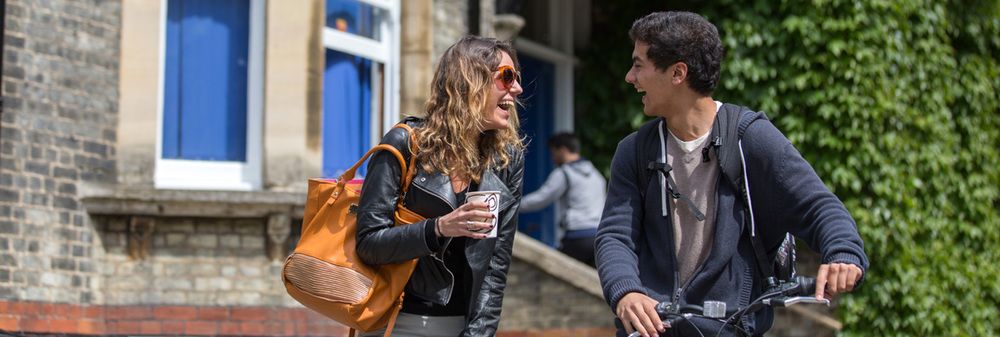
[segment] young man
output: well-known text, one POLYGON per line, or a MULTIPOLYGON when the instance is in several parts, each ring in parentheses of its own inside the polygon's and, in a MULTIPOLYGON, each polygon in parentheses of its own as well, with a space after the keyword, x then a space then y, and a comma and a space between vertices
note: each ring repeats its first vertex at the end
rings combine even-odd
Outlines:
MULTIPOLYGON (((633 133, 620 141, 613 160, 608 196, 596 241, 596 259, 605 297, 618 318, 619 336, 636 330, 645 336, 664 334, 697 337, 695 326, 706 335, 734 335, 733 327, 724 328, 717 322, 694 319, 674 327, 665 327, 655 312, 655 305, 662 300, 698 305, 708 300, 725 302, 730 310, 743 307, 764 291, 768 261, 759 261, 754 242, 772 255, 788 231, 822 254, 822 264, 818 271, 816 297, 824 299, 859 286, 868 262, 855 222, 837 197, 831 193, 787 139, 766 118, 741 107, 715 101, 711 96, 719 81, 723 49, 716 27, 697 14, 682 12, 658 12, 636 20, 629 33, 634 43, 633 64, 625 78, 642 96, 644 114, 657 118, 643 127, 652 131, 633 133), (745 189, 723 175, 719 157, 732 158, 725 149, 738 149, 734 162, 744 162, 741 180, 745 189), (721 138, 718 114, 737 110, 742 137, 721 138)), ((742 325, 758 336, 771 327, 773 311, 766 309, 746 318, 742 325)))
POLYGON ((593 267, 595 263, 594 252, 594 240, 605 200, 606 180, 591 162, 581 157, 579 140, 572 133, 559 133, 549 138, 548 145, 554 162, 557 166, 539 189, 523 197, 520 208, 524 212, 537 211, 557 201, 559 218, 557 230, 561 236, 559 251, 593 267))

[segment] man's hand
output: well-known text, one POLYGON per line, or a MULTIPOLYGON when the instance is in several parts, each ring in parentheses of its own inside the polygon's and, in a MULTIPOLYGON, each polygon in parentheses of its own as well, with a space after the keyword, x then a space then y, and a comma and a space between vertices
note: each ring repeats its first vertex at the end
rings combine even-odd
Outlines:
POLYGON ((860 268, 853 264, 833 263, 831 264, 822 264, 819 268, 816 279, 816 291, 815 295, 817 299, 833 299, 834 296, 842 292, 847 292, 853 290, 857 282, 862 276, 862 272, 860 268))
POLYGON ((657 335, 665 330, 659 316, 656 312, 655 308, 658 302, 642 293, 632 292, 625 295, 618 303, 616 311, 617 316, 622 322, 627 332, 638 331, 645 337, 657 335))

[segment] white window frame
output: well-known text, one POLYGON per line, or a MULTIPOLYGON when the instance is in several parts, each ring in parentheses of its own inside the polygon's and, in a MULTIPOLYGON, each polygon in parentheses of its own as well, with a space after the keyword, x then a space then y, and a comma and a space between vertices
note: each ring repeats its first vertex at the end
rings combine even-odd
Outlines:
MULTIPOLYGON (((372 98, 370 122, 370 140, 366 147, 370 147, 379 142, 383 134, 390 129, 400 120, 398 112, 400 95, 399 91, 400 75, 399 69, 400 57, 400 18, 401 4, 399 0, 354 0, 384 10, 388 13, 387 20, 383 20, 378 26, 380 41, 349 33, 339 31, 324 24, 322 30, 322 38, 325 49, 329 49, 366 58, 373 61, 372 72, 372 98), (385 92, 380 91, 383 87, 385 92)), ((323 82, 324 86, 332 84, 323 82)))
POLYGON ((164 159, 162 155, 163 139, 164 91, 166 48, 166 32, 168 0, 161 0, 160 48, 157 115, 157 133, 156 160, 154 172, 154 186, 158 189, 223 190, 248 191, 261 189, 262 182, 263 116, 264 82, 264 48, 266 0, 250 0, 250 10, 248 59, 246 162, 170 159, 164 159))
POLYGON ((575 113, 574 106, 574 68, 579 62, 573 53, 574 48, 573 37, 574 28, 572 15, 565 15, 565 13, 573 13, 573 2, 569 0, 551 0, 549 4, 549 33, 553 38, 552 46, 533 41, 525 37, 518 37, 513 44, 518 52, 555 64, 554 113, 554 132, 574 132, 573 122, 575 113))

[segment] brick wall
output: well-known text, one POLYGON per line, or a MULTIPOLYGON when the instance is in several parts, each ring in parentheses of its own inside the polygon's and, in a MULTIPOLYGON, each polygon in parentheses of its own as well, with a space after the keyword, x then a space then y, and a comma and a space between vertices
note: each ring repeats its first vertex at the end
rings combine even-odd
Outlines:
POLYGON ((347 336, 347 328, 306 309, 296 308, 244 307, 239 308, 204 306, 151 306, 147 305, 115 306, 58 304, 35 302, 10 302, 0 301, 0 337, 4 331, 15 333, 30 332, 34 334, 83 335, 140 335, 235 336, 347 336))
POLYGON ((7 0, 6 5, 6 21, 3 76, 4 108, 0 122, 0 235, 0 299, 54 302, 89 303, 94 300, 93 287, 97 270, 90 260, 96 240, 93 229, 80 205, 77 195, 82 183, 114 181, 115 171, 115 150, 118 94, 117 90, 120 6, 119 1, 41 1, 7 0))

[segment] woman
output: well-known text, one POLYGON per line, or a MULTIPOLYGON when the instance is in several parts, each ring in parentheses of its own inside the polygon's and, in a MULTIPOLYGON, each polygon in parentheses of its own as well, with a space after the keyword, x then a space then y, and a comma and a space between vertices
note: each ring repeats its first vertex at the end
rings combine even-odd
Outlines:
MULTIPOLYGON (((377 153, 370 160, 358 211, 357 251, 363 261, 372 264, 386 264, 418 259, 416 268, 406 287, 402 309, 392 332, 394 336, 492 336, 496 333, 514 236, 523 176, 523 145, 518 133, 518 121, 515 108, 517 97, 522 91, 517 70, 516 55, 510 45, 495 39, 470 36, 460 40, 446 51, 438 64, 423 118, 409 117, 403 121, 414 129, 417 144, 416 163, 418 170, 403 200, 404 206, 428 219, 413 224, 395 226, 393 214, 400 191, 402 173, 396 158, 386 152, 377 153), (501 198, 496 237, 486 238, 493 222, 485 203, 466 203, 465 195, 472 191, 500 191, 501 198)), ((404 129, 394 128, 381 141, 393 145, 409 158, 410 136, 404 129)), ((384 331, 373 331, 362 336, 381 336, 384 331)))

